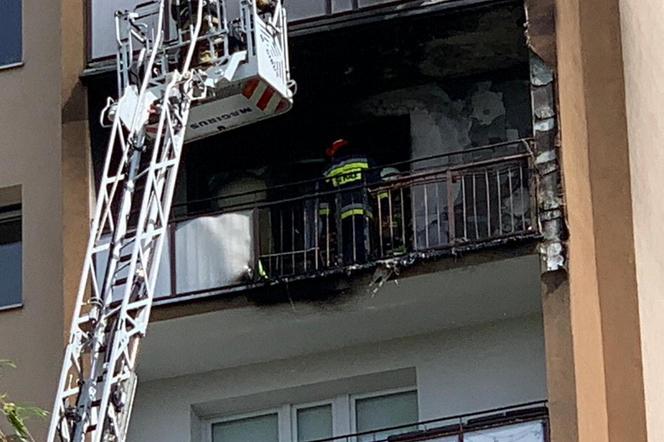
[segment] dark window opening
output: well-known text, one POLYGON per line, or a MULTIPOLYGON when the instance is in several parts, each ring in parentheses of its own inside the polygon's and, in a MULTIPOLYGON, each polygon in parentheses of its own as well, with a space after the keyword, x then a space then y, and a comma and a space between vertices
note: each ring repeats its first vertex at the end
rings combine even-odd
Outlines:
MULTIPOLYGON (((185 210, 191 215, 249 202, 226 197, 239 192, 256 191, 255 198, 275 200, 290 195, 267 190, 278 185, 320 178, 328 163, 323 151, 337 138, 345 138, 378 166, 529 137, 531 132, 528 61, 522 29, 523 13, 521 6, 513 5, 489 9, 479 9, 457 14, 398 19, 347 29, 300 36, 291 39, 291 62, 298 89, 293 110, 284 116, 194 143, 186 148, 183 175, 187 176, 180 197, 189 202, 185 210)), ((439 166, 439 161, 400 166, 405 169, 439 166)), ((315 189, 303 186, 292 190, 305 195, 315 189)))
POLYGON ((234 131, 222 137, 215 137, 185 151, 186 179, 186 189, 189 201, 195 201, 187 206, 190 214, 219 209, 240 203, 236 198, 225 198, 236 193, 265 190, 265 197, 271 200, 287 198, 315 191, 313 180, 321 177, 328 164, 324 152, 336 138, 345 138, 359 151, 371 158, 378 165, 408 160, 408 151, 404 147, 410 144, 409 119, 406 115, 368 119, 364 121, 344 121, 333 124, 324 119, 316 123, 302 125, 298 132, 289 136, 287 132, 294 127, 278 120, 234 131), (308 182, 300 187, 272 189, 276 186, 296 182, 308 182), (282 141, 281 135, 289 138, 282 141))

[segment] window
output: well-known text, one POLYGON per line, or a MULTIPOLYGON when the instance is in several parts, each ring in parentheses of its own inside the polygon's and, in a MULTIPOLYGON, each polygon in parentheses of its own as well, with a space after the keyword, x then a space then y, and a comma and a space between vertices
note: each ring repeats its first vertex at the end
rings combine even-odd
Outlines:
POLYGON ((296 413, 294 426, 297 432, 297 442, 305 442, 313 440, 328 438, 333 436, 333 425, 332 404, 321 405, 297 409, 296 413))
POLYGON ((0 309, 15 307, 21 305, 22 297, 22 240, 21 205, 13 205, 11 206, 0 207, 0 276, 0 309))
MULTIPOLYGON (((358 397, 354 398, 355 419, 355 431, 359 433, 366 432, 408 424, 418 421, 418 412, 417 391, 407 391, 405 392, 398 392, 376 396, 362 397, 358 397)), ((391 435, 414 430, 417 427, 406 427, 398 430, 382 433, 372 433, 358 438, 358 442, 365 441, 371 441, 384 438, 391 435)))
POLYGON ((274 409, 257 411, 250 414, 238 415, 209 420, 203 424, 207 426, 205 442, 310 442, 356 432, 372 431, 402 425, 409 425, 394 431, 371 433, 363 437, 353 438, 352 442, 383 440, 388 436, 407 432, 417 428, 418 414, 417 391, 409 388, 354 396, 343 393, 323 401, 294 404, 284 404, 274 409))
POLYGON ((278 413, 269 414, 222 421, 212 425, 212 442, 244 442, 248 441, 273 442, 279 442, 279 436, 278 413))
POLYGON ((0 43, 0 67, 6 67, 16 65, 22 63, 22 0, 0 0, 0 43))

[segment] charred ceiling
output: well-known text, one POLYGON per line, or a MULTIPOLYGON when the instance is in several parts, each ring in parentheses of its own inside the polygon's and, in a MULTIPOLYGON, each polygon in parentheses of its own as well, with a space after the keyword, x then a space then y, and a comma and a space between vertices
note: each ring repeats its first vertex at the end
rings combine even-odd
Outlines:
POLYGON ((510 4, 497 7, 466 9, 450 13, 398 19, 335 31, 325 32, 294 38, 292 42, 292 57, 294 76, 304 86, 301 90, 300 100, 308 98, 308 91, 315 93, 317 97, 330 88, 330 84, 344 85, 350 93, 362 93, 387 87, 398 88, 406 84, 451 80, 496 71, 527 66, 528 57, 523 28, 525 20, 523 6, 519 4, 510 4), (325 76, 320 75, 321 69, 325 71, 325 76))

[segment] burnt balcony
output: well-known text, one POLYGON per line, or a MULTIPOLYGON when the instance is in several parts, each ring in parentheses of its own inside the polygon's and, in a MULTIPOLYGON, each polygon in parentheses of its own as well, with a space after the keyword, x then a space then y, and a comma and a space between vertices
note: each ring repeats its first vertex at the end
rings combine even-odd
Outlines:
POLYGON ((533 238, 539 236, 529 140, 519 140, 381 166, 374 171, 369 170, 359 184, 339 189, 333 188, 323 179, 273 186, 257 191, 236 193, 209 201, 191 201, 174 209, 176 214, 185 207, 207 205, 207 209, 192 210, 185 216, 176 216, 170 224, 156 290, 159 301, 165 303, 189 297, 206 296, 335 275, 349 275, 382 266, 389 268, 415 266, 420 262, 533 238), (348 196, 361 199, 367 213, 342 220, 338 208, 340 199, 348 196))

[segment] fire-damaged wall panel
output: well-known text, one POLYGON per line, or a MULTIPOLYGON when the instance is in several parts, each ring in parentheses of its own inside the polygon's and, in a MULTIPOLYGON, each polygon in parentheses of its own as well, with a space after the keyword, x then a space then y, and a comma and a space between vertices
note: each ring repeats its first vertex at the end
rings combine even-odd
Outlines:
MULTIPOLYGON (((518 72, 513 72, 513 78, 503 78, 495 74, 468 80, 458 80, 448 85, 433 83, 381 93, 360 103, 360 111, 377 117, 404 115, 410 119, 410 159, 415 160, 422 158, 437 157, 429 160, 413 162, 409 167, 413 170, 422 170, 455 165, 461 157, 454 153, 496 143, 516 142, 482 154, 487 158, 493 155, 506 156, 514 153, 518 140, 528 138, 531 132, 529 86, 528 79, 519 79, 518 72)), ((501 171, 496 177, 493 173, 468 177, 463 184, 469 187, 469 193, 475 185, 475 191, 498 192, 500 197, 493 201, 495 214, 484 206, 492 203, 482 198, 483 205, 479 215, 473 215, 468 225, 479 225, 477 233, 473 228, 458 234, 469 239, 480 239, 486 229, 491 237, 514 233, 513 219, 530 218, 529 187, 525 174, 517 169, 501 171), (491 187, 495 181, 501 187, 500 191, 491 187), (485 186, 490 179, 491 185, 485 186)), ((447 212, 449 204, 447 200, 441 203, 440 195, 448 191, 434 184, 411 189, 411 201, 416 249, 420 250, 447 245, 447 236, 443 235, 444 241, 437 241, 438 232, 450 232, 449 220, 431 212, 435 208, 447 212)), ((452 186, 446 198, 457 206, 466 206, 468 210, 476 210, 474 200, 463 186, 452 186)))
MULTIPOLYGON (((530 132, 528 86, 527 80, 517 78, 507 80, 488 76, 480 80, 472 81, 458 81, 446 88, 439 84, 433 83, 386 92, 372 97, 360 104, 361 111, 370 115, 381 116, 408 115, 411 123, 411 158, 418 158, 482 145, 528 137, 530 132)), ((429 163, 420 163, 417 167, 427 167, 429 163)))
POLYGON ((555 42, 555 0, 525 0, 525 8, 527 24, 526 29, 527 44, 530 51, 530 76, 533 113, 534 159, 538 179, 537 186, 537 193, 540 228, 543 236, 543 241, 541 245, 542 271, 549 272, 565 269, 567 264, 565 244, 566 230, 561 172, 560 168, 557 105, 555 86, 556 47, 555 42))
POLYGON ((565 228, 559 159, 557 141, 557 117, 555 108, 554 81, 554 71, 537 54, 531 53, 531 89, 533 109, 533 121, 535 168, 537 172, 537 194, 539 209, 539 219, 543 240, 541 246, 542 270, 546 272, 564 269, 566 265, 566 254, 564 244, 565 228))

